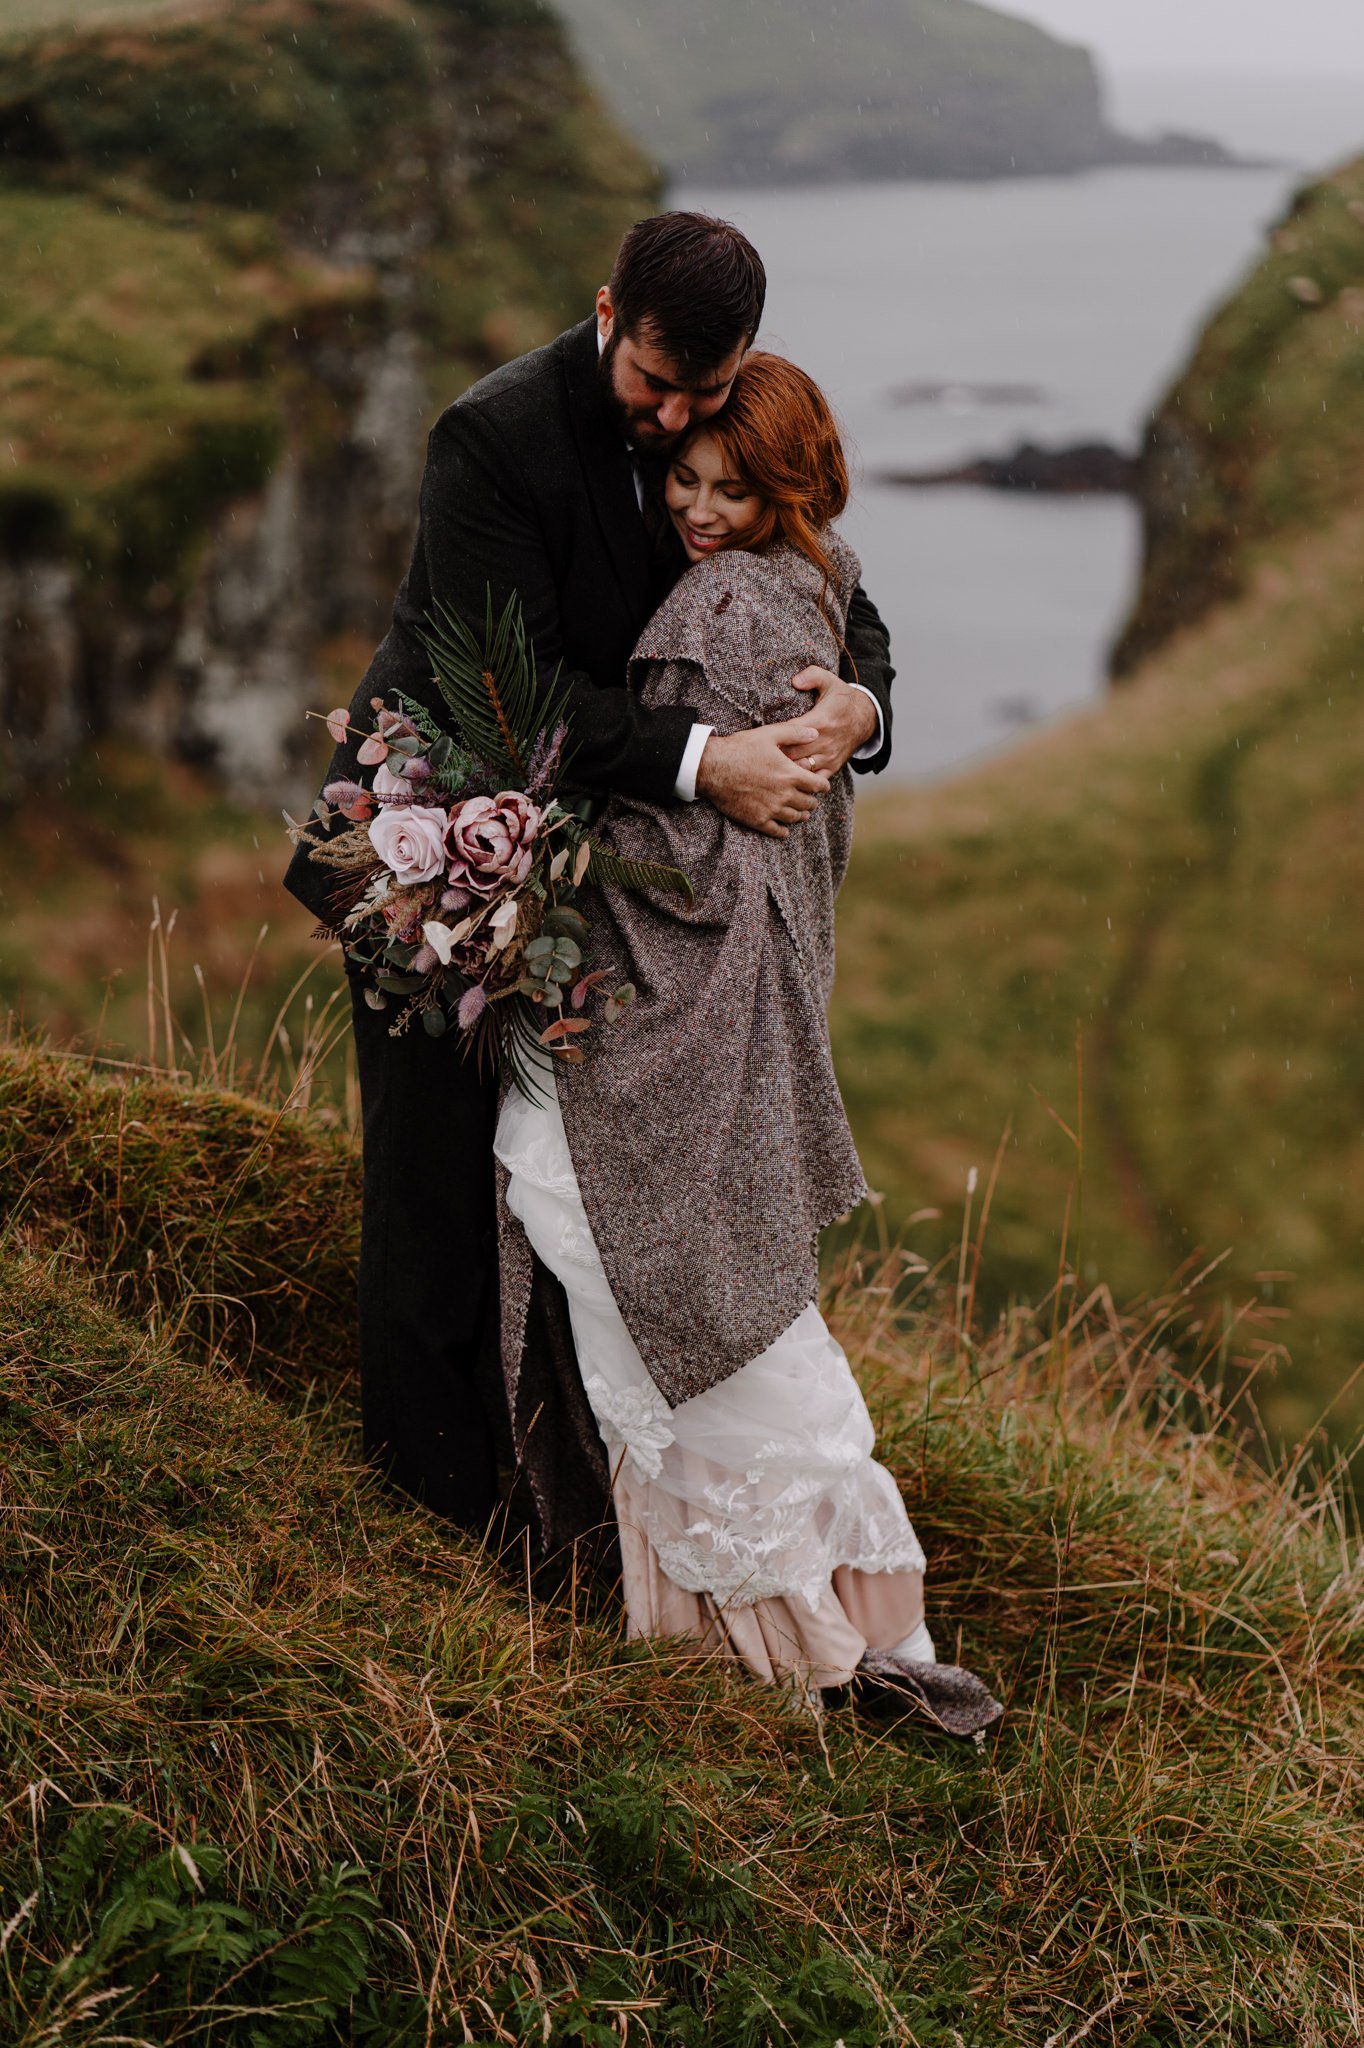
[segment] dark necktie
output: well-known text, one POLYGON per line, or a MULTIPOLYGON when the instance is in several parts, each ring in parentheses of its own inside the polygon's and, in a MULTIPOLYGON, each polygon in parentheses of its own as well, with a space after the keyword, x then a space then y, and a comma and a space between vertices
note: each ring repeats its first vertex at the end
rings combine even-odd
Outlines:
POLYGON ((656 587, 670 588, 686 562, 666 504, 664 493, 667 470, 666 463, 648 462, 637 455, 633 457, 641 482, 641 512, 649 547, 653 580, 656 587))

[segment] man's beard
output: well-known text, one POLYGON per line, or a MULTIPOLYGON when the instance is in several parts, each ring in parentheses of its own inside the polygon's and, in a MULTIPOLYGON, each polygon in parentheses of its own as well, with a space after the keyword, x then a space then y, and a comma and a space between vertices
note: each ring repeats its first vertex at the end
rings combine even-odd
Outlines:
POLYGON ((598 370, 606 402, 619 427, 623 440, 645 461, 662 461, 681 438, 680 433, 666 434, 658 427, 655 408, 633 409, 622 400, 615 387, 613 371, 617 343, 614 331, 599 351, 598 370))

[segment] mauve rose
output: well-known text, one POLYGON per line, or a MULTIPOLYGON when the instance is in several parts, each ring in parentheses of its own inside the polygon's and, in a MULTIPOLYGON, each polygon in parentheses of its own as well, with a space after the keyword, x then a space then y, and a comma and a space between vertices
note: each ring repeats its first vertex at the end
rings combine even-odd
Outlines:
POLYGON ((405 807, 389 806, 369 825, 369 836, 375 851, 391 870, 400 885, 411 886, 436 879, 443 873, 445 865, 444 837, 448 821, 446 811, 436 807, 405 807))
POLYGON ((449 871, 452 882, 462 881, 478 894, 489 895, 503 885, 520 883, 529 872, 532 862, 532 843, 540 821, 540 810, 520 792, 502 792, 495 796, 469 798, 451 814, 448 841, 450 856, 449 871))

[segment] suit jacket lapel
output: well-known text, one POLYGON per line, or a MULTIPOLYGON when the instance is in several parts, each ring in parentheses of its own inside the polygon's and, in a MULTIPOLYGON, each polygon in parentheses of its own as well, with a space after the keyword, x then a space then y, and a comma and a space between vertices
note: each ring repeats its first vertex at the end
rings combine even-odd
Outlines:
POLYGON ((603 390, 598 363, 596 320, 591 318, 568 335, 563 359, 572 428, 591 504, 624 597, 632 615, 648 605, 652 579, 650 548, 635 491, 633 468, 618 424, 603 390))

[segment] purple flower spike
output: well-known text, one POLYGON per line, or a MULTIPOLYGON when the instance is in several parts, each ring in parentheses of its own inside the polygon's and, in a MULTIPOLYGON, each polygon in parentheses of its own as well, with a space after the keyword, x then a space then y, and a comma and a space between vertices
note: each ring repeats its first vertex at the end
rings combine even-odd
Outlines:
POLYGON ((488 1000, 482 987, 476 984, 465 991, 459 1002, 457 1015, 459 1027, 466 1031, 472 1029, 488 1006, 488 1000))
POLYGON ((439 900, 439 907, 446 911, 456 911, 465 909, 476 900, 473 893, 462 885, 445 889, 439 900))
POLYGON ((557 779, 561 764, 560 756, 568 731, 567 723, 561 721, 551 734, 542 731, 537 740, 527 767, 527 787, 538 793, 552 788, 557 779))
POLYGON ((410 970, 413 974, 426 975, 433 971, 439 963, 436 951, 429 943, 424 943, 418 950, 412 961, 410 970))

